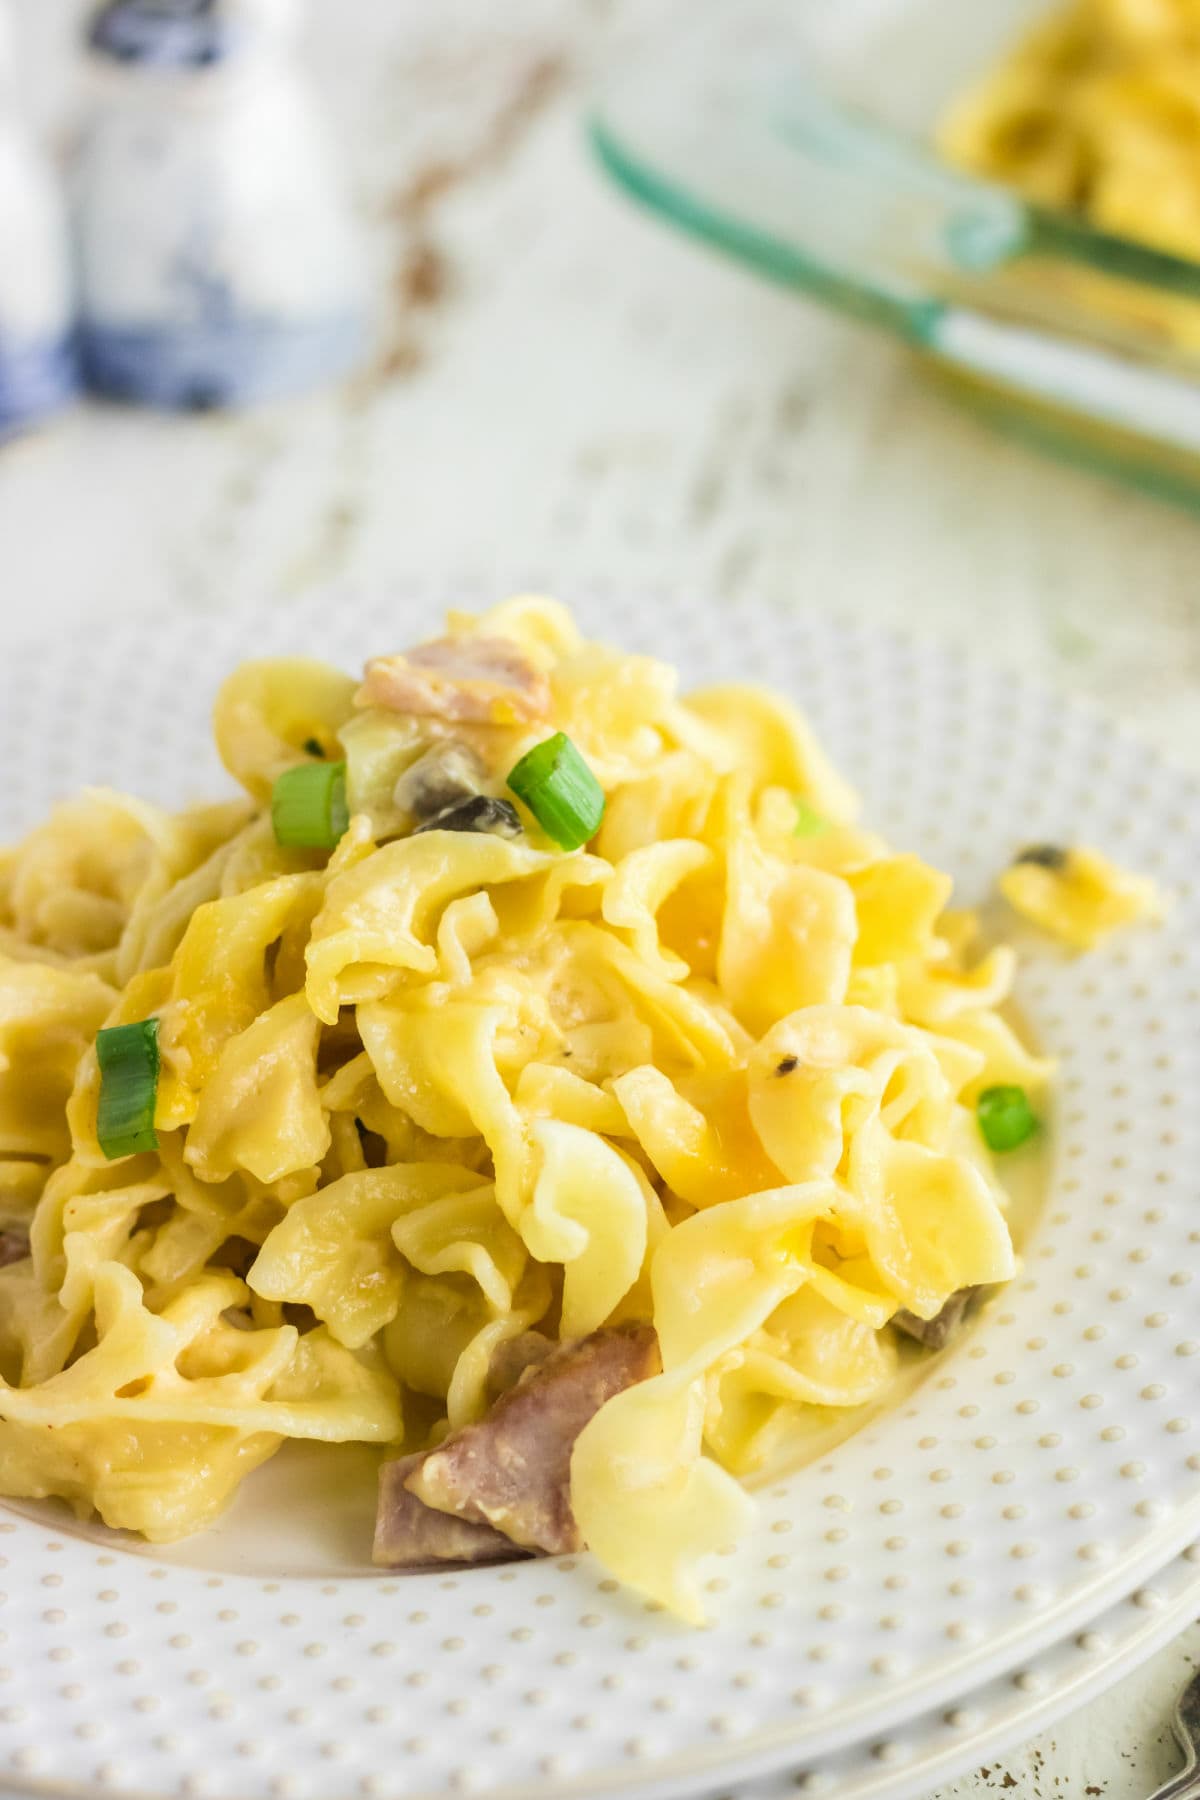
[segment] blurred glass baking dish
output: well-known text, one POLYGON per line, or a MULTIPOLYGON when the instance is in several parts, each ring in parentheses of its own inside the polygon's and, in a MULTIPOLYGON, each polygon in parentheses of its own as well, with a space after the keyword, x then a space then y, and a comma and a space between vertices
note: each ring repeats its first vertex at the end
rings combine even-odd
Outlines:
POLYGON ((693 0, 600 94, 591 121, 592 140, 606 168, 628 191, 668 220, 768 276, 906 340, 975 408, 1028 441, 1105 469, 1164 496, 1200 506, 1200 265, 1095 230, 1077 216, 1033 205, 1018 194, 949 167, 932 148, 932 132, 948 103, 998 62, 1047 7, 1046 0, 693 0))

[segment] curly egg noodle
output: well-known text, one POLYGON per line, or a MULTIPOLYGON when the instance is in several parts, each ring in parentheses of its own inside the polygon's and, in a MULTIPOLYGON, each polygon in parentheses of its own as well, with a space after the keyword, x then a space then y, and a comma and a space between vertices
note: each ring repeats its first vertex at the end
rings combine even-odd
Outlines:
POLYGON ((0 1271, 0 1492, 52 1496, 159 1543, 208 1526, 248 1473, 290 1438, 422 1449, 486 1414, 496 1349, 534 1327, 565 1341, 617 1324, 653 1323, 662 1370, 602 1404, 574 1443, 569 1496, 582 1538, 614 1574, 691 1620, 701 1617, 697 1564, 736 1538, 752 1505, 737 1478, 795 1453, 816 1426, 886 1394, 897 1364, 896 1312, 932 1318, 959 1289, 1005 1281, 1015 1270, 1004 1199, 972 1111, 981 1089, 1012 1082, 1034 1091, 1049 1073, 1000 1015, 1015 963, 1006 947, 970 961, 971 919, 947 912, 950 878, 855 824, 856 802, 795 710, 771 693, 731 684, 680 697, 670 666, 583 642, 566 610, 546 599, 516 598, 478 619, 451 617, 454 641, 508 639, 548 690, 549 715, 536 725, 496 705, 457 729, 502 793, 505 771, 550 729, 566 732, 604 789, 604 819, 587 848, 562 853, 522 810, 520 836, 410 827, 396 781, 448 726, 434 716, 387 710, 340 672, 296 658, 245 664, 228 679, 215 706, 215 740, 247 799, 175 813, 102 789, 67 803, 0 861, 0 1227, 29 1235, 30 1253, 0 1271), (97 1138, 99 1028, 158 1019, 157 1150, 108 1160, 97 1138), (320 753, 345 759, 351 822, 330 854, 280 847, 267 805, 277 777, 320 753))

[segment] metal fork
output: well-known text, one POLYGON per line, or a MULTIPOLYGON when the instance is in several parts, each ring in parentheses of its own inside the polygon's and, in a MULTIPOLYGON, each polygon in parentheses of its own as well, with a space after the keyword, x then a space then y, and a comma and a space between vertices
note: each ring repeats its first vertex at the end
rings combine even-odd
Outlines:
POLYGON ((1196 1673, 1180 1693, 1171 1722, 1172 1731, 1184 1752, 1185 1760, 1183 1768, 1150 1796, 1148 1800, 1200 1800, 1200 1672, 1196 1673))

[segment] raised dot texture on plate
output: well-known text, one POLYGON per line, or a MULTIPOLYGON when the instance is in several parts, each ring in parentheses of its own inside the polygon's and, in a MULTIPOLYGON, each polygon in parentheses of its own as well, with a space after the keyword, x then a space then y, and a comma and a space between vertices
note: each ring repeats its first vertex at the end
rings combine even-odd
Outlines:
MULTIPOLYGON (((866 818, 900 848, 927 852, 955 874, 961 901, 978 900, 1020 843, 1080 839, 1154 871, 1173 901, 1167 923, 1078 961, 1028 939, 1018 1000, 1041 1047, 1059 1057, 1071 1122, 1048 1127, 1048 1188, 1017 1281, 980 1313, 909 1398, 815 1464, 760 1493, 757 1526, 735 1555, 712 1565, 714 1626, 696 1635, 606 1583, 589 1558, 383 1581, 369 1569, 370 1495, 321 1535, 295 1476, 269 1462, 217 1529, 166 1553, 72 1524, 61 1509, 10 1510, 3 1625, 13 1646, 0 1726, 0 1776, 33 1770, 47 1787, 91 1786, 106 1766, 113 1791, 176 1795, 199 1772, 207 1794, 323 1800, 509 1789, 536 1800, 576 1781, 710 1785, 810 1761, 858 1738, 901 1744, 906 1720, 949 1709, 996 1676, 1010 1708, 1052 1698, 1012 1682, 1052 1642, 1094 1667, 1075 1639, 1125 1592, 1164 1592, 1159 1572, 1200 1529, 1200 1462, 1188 1292, 1172 1279, 1198 1258, 1192 1191, 1200 1133, 1181 1098, 1200 1089, 1200 996, 1176 963, 1200 937, 1200 790, 1091 711, 945 651, 762 605, 704 606, 690 593, 627 598, 566 592, 590 632, 680 662, 685 682, 762 679, 790 691, 864 797, 866 818), (139 1709, 120 1667, 136 1658, 159 1708, 139 1709)), ((452 584, 354 597, 315 595, 258 616, 112 621, 0 669, 0 753, 22 776, 0 796, 3 837, 31 825, 70 788, 99 780, 174 805, 228 790, 208 747, 207 709, 217 682, 240 658, 282 652, 326 655, 348 667, 436 628, 445 605, 481 607, 498 596, 452 584)), ((1148 1631, 1169 1609, 1128 1608, 1148 1631)))

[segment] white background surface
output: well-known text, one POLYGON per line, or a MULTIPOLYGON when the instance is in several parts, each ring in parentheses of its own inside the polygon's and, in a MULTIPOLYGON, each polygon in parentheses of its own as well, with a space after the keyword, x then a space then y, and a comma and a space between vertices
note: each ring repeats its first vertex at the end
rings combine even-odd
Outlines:
MULTIPOLYGON (((1200 766, 1200 523, 1010 446, 944 405, 905 356, 790 297, 765 289, 663 233, 605 186, 580 144, 580 105, 599 68, 635 41, 660 0, 439 0, 314 0, 308 54, 350 145, 357 199, 370 221, 381 296, 380 355, 371 375, 342 393, 244 419, 161 419, 94 407, 0 453, 0 639, 68 630, 72 617, 162 606, 206 614, 267 596, 280 606, 319 583, 372 584, 414 570, 488 579, 497 589, 603 580, 653 596, 656 583, 682 580, 719 599, 755 588, 788 605, 839 610, 952 638, 1096 695, 1194 766, 1200 766), (420 239, 434 256, 445 285, 435 305, 413 303, 406 276, 420 239), (404 191, 436 167, 453 176, 414 228, 404 191)), ((1175 1689, 1200 1651, 1196 1629, 1116 1691, 1035 1744, 955 1783, 939 1800, 1005 1792, 1018 1800, 1142 1800, 1177 1764, 1165 1726, 1175 1689)), ((49 132, 69 118, 68 46, 75 0, 16 0, 31 107, 49 132)))

